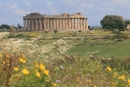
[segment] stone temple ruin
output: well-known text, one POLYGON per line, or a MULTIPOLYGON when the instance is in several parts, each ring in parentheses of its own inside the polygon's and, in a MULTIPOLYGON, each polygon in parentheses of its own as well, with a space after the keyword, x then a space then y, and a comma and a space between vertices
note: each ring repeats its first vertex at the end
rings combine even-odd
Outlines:
POLYGON ((64 31, 62 32, 67 31, 88 31, 88 18, 85 18, 85 17, 80 14, 82 13, 70 14, 72 15, 64 13, 60 15, 42 15, 38 13, 30 13, 23 17, 24 23, 24 30, 27 31, 53 31, 55 30, 60 31, 64 31))

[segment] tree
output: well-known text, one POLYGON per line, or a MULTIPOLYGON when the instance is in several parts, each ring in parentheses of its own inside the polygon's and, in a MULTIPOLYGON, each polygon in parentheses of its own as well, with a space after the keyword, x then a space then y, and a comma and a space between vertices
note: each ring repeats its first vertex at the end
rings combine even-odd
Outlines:
POLYGON ((8 29, 10 28, 10 26, 6 24, 2 24, 0 28, 3 29, 5 28, 8 29))
POLYGON ((18 23, 17 28, 21 29, 19 28, 21 28, 23 27, 19 24, 18 23))
POLYGON ((126 20, 125 22, 125 26, 126 28, 129 23, 130 25, 130 20, 126 20))
POLYGON ((125 23, 123 17, 115 15, 107 15, 101 20, 101 24, 103 27, 103 29, 115 30, 116 29, 122 30, 125 29, 125 23))

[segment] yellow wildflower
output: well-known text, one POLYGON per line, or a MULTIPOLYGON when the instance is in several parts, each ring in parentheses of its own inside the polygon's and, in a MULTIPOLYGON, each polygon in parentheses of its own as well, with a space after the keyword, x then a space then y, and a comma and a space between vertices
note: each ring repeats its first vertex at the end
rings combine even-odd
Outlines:
POLYGON ((93 87, 97 87, 95 84, 93 87))
POLYGON ((0 58, 2 58, 2 54, 0 54, 0 58))
POLYGON ((55 83, 53 83, 53 87, 56 87, 58 85, 55 83))
POLYGON ((123 75, 119 77, 119 79, 124 80, 125 78, 125 76, 123 75))
POLYGON ((17 71, 19 70, 18 67, 14 67, 14 70, 17 71))
POLYGON ((40 74, 37 70, 36 72, 36 76, 39 77, 40 77, 40 74))
POLYGON ((26 58, 27 57, 23 54, 21 54, 22 58, 26 58))
POLYGON ((79 83, 82 84, 81 80, 79 83))
POLYGON ((29 74, 29 71, 27 69, 23 69, 22 72, 24 74, 29 74))
POLYGON ((2 61, 3 64, 5 64, 5 61, 2 61))
POLYGON ((114 76, 117 76, 117 74, 118 73, 114 72, 114 76))
POLYGON ((112 70, 110 67, 107 67, 108 72, 109 71, 113 71, 112 70))
POLYGON ((130 79, 128 79, 128 85, 130 85, 130 79))
POLYGON ((34 66, 38 68, 39 67, 37 62, 32 63, 34 64, 34 66))
POLYGON ((9 58, 9 55, 7 54, 6 53, 5 58, 9 58))
POLYGON ((24 58, 19 58, 19 61, 23 63, 26 63, 26 60, 22 59, 24 58))
POLYGON ((91 80, 87 80, 85 81, 91 83, 92 81, 91 80))
POLYGON ((39 66, 40 70, 45 70, 45 67, 43 63, 39 63, 41 64, 39 66))
POLYGON ((49 70, 44 70, 44 74, 47 75, 49 75, 49 70))

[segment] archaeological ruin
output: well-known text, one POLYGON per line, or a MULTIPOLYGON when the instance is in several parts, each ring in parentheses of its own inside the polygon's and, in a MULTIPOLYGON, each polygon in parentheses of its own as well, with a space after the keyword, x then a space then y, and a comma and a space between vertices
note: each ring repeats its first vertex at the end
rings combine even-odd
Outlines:
POLYGON ((85 18, 85 17, 80 14, 82 13, 70 14, 72 15, 64 13, 60 15, 42 15, 38 13, 30 13, 23 17, 24 23, 24 30, 27 31, 53 31, 55 30, 60 31, 64 31, 62 32, 67 31, 88 31, 88 18, 85 18))

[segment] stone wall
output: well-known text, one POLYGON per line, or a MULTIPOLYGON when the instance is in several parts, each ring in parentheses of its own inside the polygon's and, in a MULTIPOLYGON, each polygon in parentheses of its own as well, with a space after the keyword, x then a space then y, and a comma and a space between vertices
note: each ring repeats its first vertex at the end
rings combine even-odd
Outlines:
POLYGON ((71 14, 72 15, 64 13, 60 15, 42 15, 38 13, 30 13, 23 17, 24 23, 24 30, 27 31, 52 31, 56 30, 61 31, 80 31, 78 30, 84 31, 88 31, 88 19, 82 16, 81 13, 71 14))

